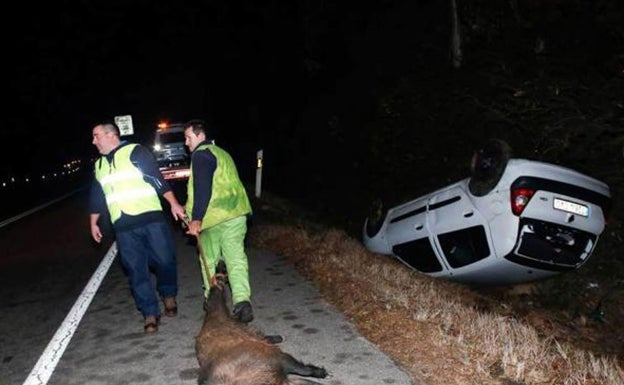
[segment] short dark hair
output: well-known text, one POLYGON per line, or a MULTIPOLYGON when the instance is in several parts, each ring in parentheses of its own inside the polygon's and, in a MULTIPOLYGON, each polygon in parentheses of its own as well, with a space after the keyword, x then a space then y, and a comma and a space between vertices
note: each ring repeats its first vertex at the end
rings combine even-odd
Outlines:
POLYGON ((195 135, 202 133, 208 138, 212 138, 212 129, 205 120, 199 119, 190 120, 184 125, 185 129, 191 128, 195 135))
POLYGON ((111 132, 115 134, 118 138, 120 135, 120 130, 116 123, 114 121, 110 120, 104 120, 95 124, 94 127, 98 126, 102 126, 104 132, 111 132))

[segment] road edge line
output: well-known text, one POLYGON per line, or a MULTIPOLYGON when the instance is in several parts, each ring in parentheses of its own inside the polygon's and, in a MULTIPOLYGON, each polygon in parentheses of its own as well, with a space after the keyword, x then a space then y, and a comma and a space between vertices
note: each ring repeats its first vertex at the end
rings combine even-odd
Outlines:
POLYGON ((117 254, 117 245, 114 241, 107 253, 76 301, 35 365, 23 385, 43 385, 47 383, 77 328, 83 316, 90 304, 117 254))

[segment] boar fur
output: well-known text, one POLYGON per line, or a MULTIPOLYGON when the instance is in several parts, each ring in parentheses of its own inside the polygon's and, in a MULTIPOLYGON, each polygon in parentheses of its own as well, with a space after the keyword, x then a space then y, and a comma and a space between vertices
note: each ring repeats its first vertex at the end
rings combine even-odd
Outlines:
POLYGON ((231 314, 226 304, 226 283, 221 279, 217 285, 211 288, 209 297, 205 304, 205 316, 202 328, 196 338, 195 348, 200 369, 199 368, 198 385, 291 385, 320 384, 304 378, 289 379, 287 375, 292 374, 306 377, 323 378, 327 377, 327 371, 323 368, 312 365, 306 365, 283 351, 278 346, 269 343, 263 334, 247 325, 236 321, 231 314))

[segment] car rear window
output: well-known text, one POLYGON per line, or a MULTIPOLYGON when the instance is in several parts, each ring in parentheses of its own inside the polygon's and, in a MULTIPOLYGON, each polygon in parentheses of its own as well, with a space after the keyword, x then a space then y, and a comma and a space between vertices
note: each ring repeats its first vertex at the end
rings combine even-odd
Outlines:
POLYGON ((176 143, 184 143, 185 141, 184 133, 182 132, 172 132, 164 134, 161 133, 156 141, 163 145, 167 144, 176 143))

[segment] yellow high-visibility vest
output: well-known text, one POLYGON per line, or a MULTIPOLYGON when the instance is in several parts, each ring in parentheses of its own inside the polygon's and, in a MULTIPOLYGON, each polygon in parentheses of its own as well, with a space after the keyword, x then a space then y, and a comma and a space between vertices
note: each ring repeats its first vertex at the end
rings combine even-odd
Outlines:
POLYGON ((137 144, 129 144, 120 148, 115 152, 111 164, 104 155, 95 164, 95 176, 97 181, 101 184, 105 197, 111 220, 113 223, 120 218, 122 212, 131 215, 136 215, 151 211, 163 210, 156 190, 148 183, 143 178, 143 173, 130 162, 130 154, 137 144))

